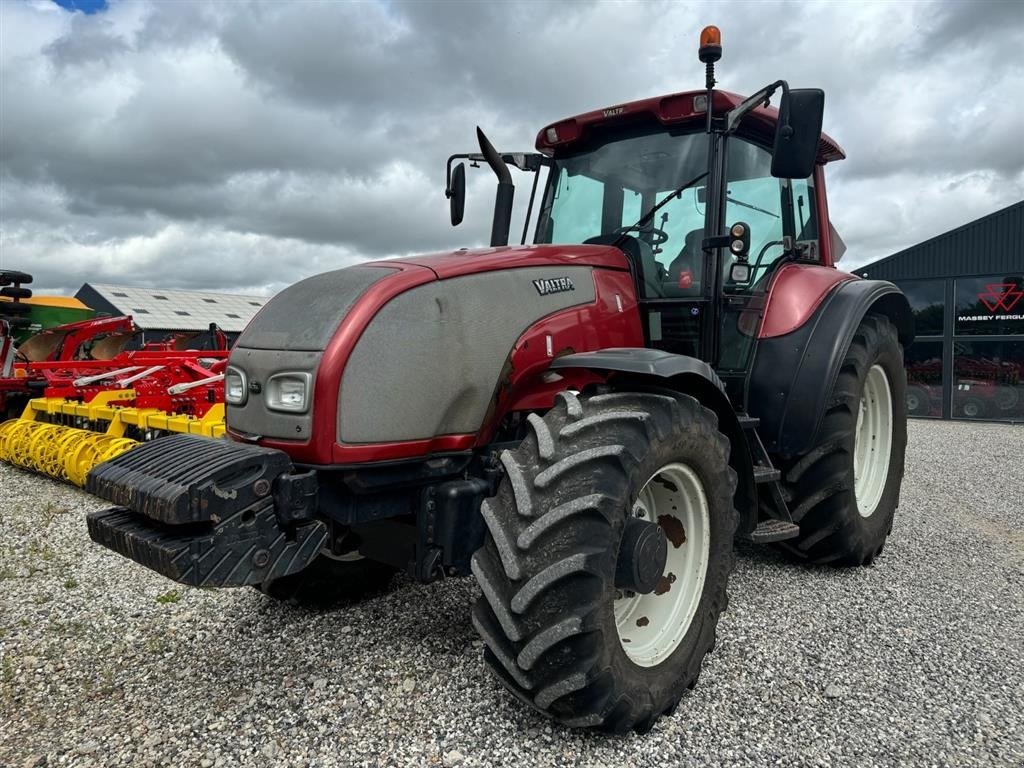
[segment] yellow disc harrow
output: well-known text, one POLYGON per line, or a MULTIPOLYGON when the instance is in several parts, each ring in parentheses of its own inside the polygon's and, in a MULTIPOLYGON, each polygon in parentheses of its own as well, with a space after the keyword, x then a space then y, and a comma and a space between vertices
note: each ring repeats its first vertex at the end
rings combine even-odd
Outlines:
POLYGON ((66 480, 83 487, 89 471, 95 466, 127 451, 140 443, 134 440, 91 431, 20 419, 15 419, 0 424, 0 459, 16 466, 38 472, 60 480, 66 480))
POLYGON ((124 436, 128 430, 147 439, 169 433, 195 434, 215 438, 224 436, 224 403, 214 404, 201 419, 183 414, 166 413, 155 409, 140 409, 121 405, 135 396, 133 390, 102 391, 88 403, 55 398, 39 398, 30 400, 21 418, 0 423, 0 461, 83 486, 90 471, 98 464, 113 458, 135 447, 140 442, 124 436), (73 423, 74 427, 53 422, 73 423))

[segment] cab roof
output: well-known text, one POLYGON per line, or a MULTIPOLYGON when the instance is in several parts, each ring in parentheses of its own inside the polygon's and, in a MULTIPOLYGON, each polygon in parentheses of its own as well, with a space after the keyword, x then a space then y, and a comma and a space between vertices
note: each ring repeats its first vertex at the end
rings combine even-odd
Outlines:
MULTIPOLYGON (((704 120, 706 91, 700 90, 672 94, 635 101, 596 110, 558 121, 543 128, 537 135, 536 149, 545 155, 553 156, 569 152, 589 132, 598 127, 626 125, 644 118, 653 118, 665 126, 680 125, 704 120), (554 139, 548 132, 554 129, 554 139)), ((744 132, 771 143, 779 115, 775 107, 758 107, 744 117, 741 125, 744 132)), ((819 143, 817 161, 821 164, 846 158, 845 152, 833 139, 823 132, 819 143)), ((713 114, 722 115, 740 104, 746 98, 730 92, 715 90, 713 94, 713 114)))

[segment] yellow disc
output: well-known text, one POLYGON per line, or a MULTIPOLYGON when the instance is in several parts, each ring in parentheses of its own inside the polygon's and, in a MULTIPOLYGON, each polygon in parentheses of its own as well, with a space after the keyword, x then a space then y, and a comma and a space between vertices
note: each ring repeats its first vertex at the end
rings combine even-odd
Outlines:
POLYGON ((45 424, 34 430, 28 440, 28 467, 38 472, 45 473, 47 455, 50 444, 55 441, 60 428, 53 425, 45 424))
POLYGON ((11 442, 11 438, 20 420, 14 419, 0 423, 0 460, 9 461, 8 454, 9 446, 11 442))
POLYGON ((96 463, 97 450, 96 441, 104 436, 97 434, 91 434, 85 430, 81 430, 81 437, 73 445, 65 458, 65 470, 69 480, 76 485, 83 486, 88 472, 96 463))
POLYGON ((31 443, 34 435, 44 427, 49 425, 41 423, 23 420, 19 420, 13 429, 9 439, 7 460, 14 465, 24 468, 31 468, 31 443))

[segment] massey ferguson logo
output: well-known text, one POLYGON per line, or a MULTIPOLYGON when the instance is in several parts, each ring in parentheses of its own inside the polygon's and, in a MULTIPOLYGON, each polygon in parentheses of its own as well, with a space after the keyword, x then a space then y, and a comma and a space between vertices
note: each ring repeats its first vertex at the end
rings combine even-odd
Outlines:
POLYGON ((572 281, 569 277, 559 277, 557 278, 538 279, 532 281, 534 286, 539 294, 543 296, 561 292, 574 291, 575 287, 572 281))
POLYGON ((1019 289, 1014 283, 986 284, 986 290, 978 295, 978 298, 991 313, 999 311, 1010 313, 1024 295, 1024 290, 1019 289))

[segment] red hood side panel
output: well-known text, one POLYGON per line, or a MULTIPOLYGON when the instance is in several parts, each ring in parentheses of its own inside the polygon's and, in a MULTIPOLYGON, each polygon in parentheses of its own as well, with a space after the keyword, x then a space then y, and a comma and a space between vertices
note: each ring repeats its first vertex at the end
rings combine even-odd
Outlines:
POLYGON ((418 266, 430 269, 441 279, 489 271, 519 268, 553 266, 586 266, 627 271, 629 267, 626 257, 619 249, 605 245, 517 245, 504 247, 459 250, 435 254, 409 257, 375 263, 418 266))

